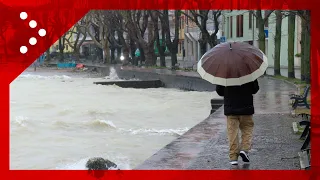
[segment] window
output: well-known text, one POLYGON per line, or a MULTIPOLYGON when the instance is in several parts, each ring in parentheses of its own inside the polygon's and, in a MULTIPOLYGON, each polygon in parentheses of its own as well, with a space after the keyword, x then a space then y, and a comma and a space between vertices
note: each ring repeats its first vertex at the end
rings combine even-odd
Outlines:
POLYGON ((249 12, 249 29, 252 29, 252 16, 253 16, 252 12, 249 12))
POLYGON ((233 18, 234 17, 230 16, 230 38, 232 38, 233 34, 233 18))
POLYGON ((236 36, 239 37, 243 37, 243 15, 237 15, 237 19, 236 20, 237 25, 236 27, 237 29, 236 28, 237 32, 236 30, 236 36))

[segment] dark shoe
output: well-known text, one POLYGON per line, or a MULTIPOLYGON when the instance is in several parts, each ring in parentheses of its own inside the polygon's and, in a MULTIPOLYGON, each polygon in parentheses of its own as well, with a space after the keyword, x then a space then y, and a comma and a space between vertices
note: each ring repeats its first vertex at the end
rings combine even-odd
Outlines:
POLYGON ((240 155, 243 161, 243 162, 248 163, 250 162, 250 160, 248 155, 249 154, 244 151, 240 151, 240 155))

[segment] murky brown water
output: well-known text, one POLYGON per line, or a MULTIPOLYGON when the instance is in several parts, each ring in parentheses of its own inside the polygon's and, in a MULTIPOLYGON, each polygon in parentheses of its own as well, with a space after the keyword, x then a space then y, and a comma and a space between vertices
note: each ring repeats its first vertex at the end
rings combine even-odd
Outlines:
POLYGON ((53 71, 41 71, 34 73, 26 72, 11 83, 10 137, 10 169, 84 169, 87 158, 98 156, 110 159, 115 162, 123 169, 132 169, 170 142, 207 117, 210 111, 210 100, 217 94, 205 92, 185 92, 172 89, 125 89, 114 86, 107 86, 93 85, 94 81, 103 80, 99 78, 84 78, 78 75, 70 78, 71 74, 66 72, 60 73, 53 71))

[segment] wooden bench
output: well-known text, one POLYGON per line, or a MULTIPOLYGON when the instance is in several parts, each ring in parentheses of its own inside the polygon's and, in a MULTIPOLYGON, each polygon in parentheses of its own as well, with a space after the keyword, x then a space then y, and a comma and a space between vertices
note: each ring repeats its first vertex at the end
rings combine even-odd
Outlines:
POLYGON ((309 110, 310 108, 310 106, 307 101, 308 96, 310 88, 310 86, 306 86, 302 95, 298 95, 294 94, 289 95, 291 100, 295 100, 294 101, 292 105, 292 108, 295 109, 299 106, 299 107, 304 106, 308 108, 309 110))
POLYGON ((305 127, 300 137, 300 139, 304 139, 304 142, 301 148, 301 150, 302 151, 298 152, 300 163, 300 165, 301 169, 305 169, 306 170, 310 169, 311 165, 311 160, 310 155, 311 157, 310 151, 311 149, 309 148, 311 133, 311 122, 310 124, 311 117, 309 114, 301 113, 303 114, 299 114, 300 117, 301 115, 303 120, 299 122, 300 127, 301 126, 305 126, 305 127))
POLYGON ((306 150, 310 143, 311 131, 311 126, 310 117, 312 117, 308 114, 299 114, 302 116, 303 120, 299 122, 300 127, 301 126, 305 126, 305 127, 300 137, 300 139, 304 140, 304 142, 301 148, 301 150, 306 150))

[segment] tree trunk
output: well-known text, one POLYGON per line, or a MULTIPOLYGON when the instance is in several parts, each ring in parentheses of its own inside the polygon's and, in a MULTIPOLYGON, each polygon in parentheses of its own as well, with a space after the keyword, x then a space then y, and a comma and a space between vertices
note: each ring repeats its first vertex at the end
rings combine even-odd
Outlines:
POLYGON ((136 46, 134 41, 131 37, 129 41, 130 52, 132 59, 133 63, 132 61, 132 64, 137 66, 138 65, 137 58, 138 57, 135 57, 136 46))
POLYGON ((305 34, 304 50, 305 64, 305 81, 306 83, 310 83, 311 79, 310 74, 311 76, 310 71, 310 49, 311 51, 310 44, 310 35, 307 31, 305 34))
POLYGON ((111 55, 110 63, 113 64, 115 63, 115 54, 116 48, 112 47, 110 48, 111 52, 110 57, 111 55))
POLYGON ((142 49, 143 49, 145 60, 145 66, 150 66, 154 65, 152 63, 153 54, 151 49, 150 48, 149 44, 147 43, 145 44, 144 44, 142 49))
POLYGON ((173 52, 172 54, 171 52, 171 57, 172 67, 174 67, 177 63, 178 62, 177 57, 177 52, 173 52))
POLYGON ((305 81, 306 76, 305 73, 306 58, 305 57, 305 45, 306 29, 306 22, 304 18, 301 18, 301 39, 300 43, 301 47, 300 61, 301 67, 300 66, 301 76, 301 80, 304 81, 305 81))
POLYGON ((59 41, 59 62, 64 62, 64 36, 60 38, 59 41))
POLYGON ((288 78, 295 78, 294 60, 294 49, 295 31, 295 14, 291 13, 288 17, 288 78))
POLYGON ((310 64, 310 55, 311 51, 310 40, 311 36, 310 38, 311 33, 310 28, 310 10, 304 10, 304 17, 306 21, 305 25, 306 25, 305 31, 304 48, 304 59, 305 64, 304 66, 305 78, 305 82, 307 83, 311 83, 310 64))
MULTIPOLYGON (((122 64, 127 64, 129 61, 129 47, 126 41, 123 36, 123 34, 122 32, 120 38, 119 36, 120 40, 120 41, 122 45, 122 49, 124 58, 124 63, 122 64)), ((130 63, 134 64, 133 62, 130 63)), ((134 56, 131 57, 134 58, 134 56)))
POLYGON ((154 24, 152 20, 148 22, 148 27, 147 25, 148 33, 148 39, 147 46, 145 52, 146 60, 145 65, 148 66, 152 66, 156 65, 155 58, 154 45, 155 41, 154 30, 154 24))
POLYGON ((203 56, 207 51, 207 42, 205 40, 201 39, 199 39, 200 49, 201 56, 203 56))
POLYGON ((163 28, 162 29, 162 38, 161 42, 162 41, 160 45, 159 51, 160 57, 160 66, 162 67, 166 67, 165 52, 166 48, 165 37, 165 32, 163 28))
MULTIPOLYGON (((122 49, 124 46, 123 42, 121 38, 123 38, 123 33, 122 33, 118 31, 117 32, 117 37, 118 35, 117 43, 120 45, 122 45, 122 47, 118 47, 116 48, 117 54, 117 58, 119 61, 122 53, 122 49)), ((127 58, 126 60, 128 60, 127 58)))
MULTIPOLYGON (((163 62, 165 62, 165 57, 164 50, 162 44, 162 42, 160 42, 159 29, 158 23, 156 20, 154 23, 154 29, 156 44, 156 46, 158 50, 158 54, 160 58, 160 65, 161 67, 165 67, 165 63, 163 66, 163 62)), ((163 29, 162 32, 162 38, 164 37, 163 34, 163 29)))
POLYGON ((50 52, 50 48, 49 47, 46 51, 46 64, 48 64, 51 60, 50 52))
POLYGON ((158 54, 160 58, 160 67, 165 67, 166 58, 164 53, 165 49, 165 47, 163 47, 163 43, 165 36, 164 28, 162 24, 162 28, 161 31, 162 39, 160 43, 159 26, 159 16, 155 15, 153 15, 152 18, 153 18, 154 32, 154 36, 156 44, 156 46, 158 50, 158 54))
POLYGON ((172 67, 178 63, 177 55, 178 51, 179 35, 180 26, 179 28, 180 23, 180 12, 179 10, 175 10, 175 36, 171 46, 171 57, 172 67))
POLYGON ((261 10, 257 10, 256 17, 257 15, 258 31, 259 31, 258 38, 259 48, 263 53, 267 53, 265 51, 265 40, 266 36, 265 38, 264 26, 265 22, 264 24, 264 19, 262 18, 262 14, 261 10))
POLYGON ((274 75, 281 75, 280 68, 281 49, 281 45, 282 23, 282 14, 280 10, 278 10, 274 13, 276 13, 276 26, 275 43, 274 61, 274 75))
POLYGON ((75 56, 75 61, 78 62, 80 62, 80 49, 76 48, 74 48, 73 52, 74 58, 75 56))
POLYGON ((119 60, 122 54, 122 48, 121 47, 117 47, 116 50, 117 54, 117 58, 115 58, 119 60))
POLYGON ((140 65, 144 64, 142 63, 145 62, 145 57, 146 59, 145 54, 145 53, 143 48, 139 46, 140 55, 139 60, 140 58, 140 65))
POLYGON ((110 58, 111 54, 110 56, 110 50, 108 40, 104 40, 106 41, 102 44, 104 44, 103 49, 104 54, 103 61, 102 63, 105 64, 109 64, 110 62, 110 58))

